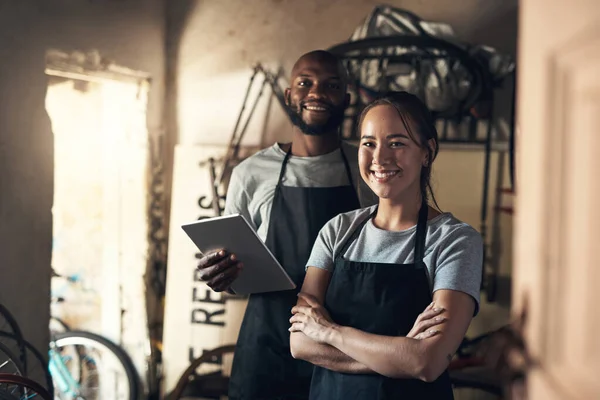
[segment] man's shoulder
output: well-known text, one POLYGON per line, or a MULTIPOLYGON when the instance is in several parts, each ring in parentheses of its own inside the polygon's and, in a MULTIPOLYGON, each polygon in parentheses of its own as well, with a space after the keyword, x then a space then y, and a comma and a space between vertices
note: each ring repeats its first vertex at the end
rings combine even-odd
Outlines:
POLYGON ((277 144, 275 144, 259 151, 241 161, 233 170, 236 175, 243 177, 259 176, 272 169, 278 170, 278 168, 283 160, 283 156, 277 144))
POLYGON ((355 143, 347 141, 348 140, 342 140, 341 145, 342 150, 343 150, 345 155, 349 158, 357 158, 358 154, 358 147, 355 143))

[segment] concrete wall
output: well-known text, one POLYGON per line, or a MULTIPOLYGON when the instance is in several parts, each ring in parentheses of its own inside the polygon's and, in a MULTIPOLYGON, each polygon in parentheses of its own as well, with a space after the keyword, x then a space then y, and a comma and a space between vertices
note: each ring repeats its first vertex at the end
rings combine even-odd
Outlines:
MULTIPOLYGON (((361 21, 380 1, 373 0, 331 1, 254 0, 250 2, 232 0, 218 1, 179 0, 169 3, 167 32, 168 52, 168 128, 172 142, 187 145, 225 145, 229 139, 236 120, 254 63, 259 61, 273 69, 282 68, 287 75, 298 56, 313 49, 326 48, 346 40, 361 21)), ((398 0, 385 2, 390 5, 407 9, 428 20, 450 23, 459 38, 472 43, 487 44, 512 55, 516 54, 517 26, 517 0, 492 0, 486 1, 464 0, 459 3, 445 0, 398 0)), ((440 206, 479 229, 484 163, 483 150, 460 150, 447 148, 442 149, 434 168, 436 191, 440 206)), ((247 146, 264 146, 289 137, 290 127, 278 104, 269 102, 269 90, 260 102, 244 141, 247 146)), ((508 317, 509 288, 505 287, 502 294, 503 304, 482 305, 482 312, 472 326, 472 333, 484 331, 504 323, 508 317)), ((507 277, 510 273, 511 217, 504 215, 499 218, 504 248, 500 268, 507 277)), ((497 159, 494 155, 490 195, 494 193, 497 159)), ((506 101, 511 95, 509 90, 499 92, 498 102, 506 101)), ((509 110, 506 104, 497 110, 505 119, 509 110)), ((503 184, 508 185, 507 175, 503 184)))
POLYGON ((49 118, 44 107, 47 79, 44 74, 46 49, 53 48, 66 51, 95 49, 122 66, 151 73, 153 80, 149 103, 148 124, 152 134, 162 130, 164 95, 164 5, 162 0, 94 1, 54 0, 0 0, 0 56, 3 61, 0 68, 0 204, 0 252, 2 259, 2 271, 0 279, 0 302, 8 307, 16 316, 27 338, 45 353, 48 341, 49 292, 52 227, 51 211, 53 194, 53 140, 49 118))

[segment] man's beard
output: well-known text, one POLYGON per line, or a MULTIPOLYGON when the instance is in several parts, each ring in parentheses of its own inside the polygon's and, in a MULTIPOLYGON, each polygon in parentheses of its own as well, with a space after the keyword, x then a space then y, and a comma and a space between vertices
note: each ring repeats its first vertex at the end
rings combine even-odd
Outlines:
POLYGON ((314 136, 321 136, 328 133, 337 131, 343 122, 344 118, 345 107, 341 106, 336 107, 332 106, 328 106, 328 110, 330 115, 326 122, 322 124, 307 124, 302 118, 302 110, 304 109, 301 102, 300 106, 289 105, 286 107, 286 111, 293 125, 299 128, 304 134, 314 136))

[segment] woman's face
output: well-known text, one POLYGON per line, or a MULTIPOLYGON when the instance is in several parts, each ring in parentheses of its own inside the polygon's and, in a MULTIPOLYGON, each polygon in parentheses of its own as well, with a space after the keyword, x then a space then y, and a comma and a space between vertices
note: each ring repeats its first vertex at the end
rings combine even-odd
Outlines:
MULTIPOLYGON (((408 196, 417 195, 420 191, 420 178, 421 168, 427 163, 427 151, 412 140, 395 108, 389 105, 378 105, 367 112, 362 122, 359 152, 359 165, 361 176, 379 198, 401 201, 408 196)), ((411 130, 415 132, 414 126, 410 126, 411 130)))

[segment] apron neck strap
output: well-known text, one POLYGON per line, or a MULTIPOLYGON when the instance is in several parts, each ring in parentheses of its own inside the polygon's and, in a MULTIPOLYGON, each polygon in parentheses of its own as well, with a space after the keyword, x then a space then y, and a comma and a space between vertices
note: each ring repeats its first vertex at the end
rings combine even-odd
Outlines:
POLYGON ((282 163, 281 169, 280 170, 280 174, 278 180, 277 186, 279 186, 281 183, 285 174, 286 167, 289 160, 292 154, 292 147, 290 143, 290 147, 287 152, 282 163))
MULTIPOLYGON (((427 231, 427 227, 428 207, 427 203, 423 200, 419 212, 415 243, 414 260, 414 264, 422 264, 424 256, 427 231)), ((352 233, 349 238, 345 241, 339 252, 334 257, 334 262, 344 254, 352 243, 358 236, 367 222, 376 216, 378 207, 376 207, 374 211, 366 218, 359 225, 352 233)))
POLYGON ((341 154, 345 167, 347 175, 350 185, 355 193, 359 194, 355 187, 352 175, 350 166, 346 156, 343 150, 341 140, 339 146, 341 154))
POLYGON ((414 260, 415 264, 419 264, 423 263, 423 261, 425 250, 425 246, 427 231, 428 206, 427 202, 423 200, 420 208, 418 221, 416 235, 415 245, 414 260))
POLYGON ((334 262, 341 257, 342 257, 352 243, 358 236, 367 222, 373 218, 374 218, 377 212, 378 207, 375 207, 375 210, 366 218, 362 221, 358 227, 354 230, 350 236, 344 243, 339 252, 334 257, 334 262))

